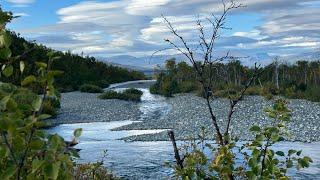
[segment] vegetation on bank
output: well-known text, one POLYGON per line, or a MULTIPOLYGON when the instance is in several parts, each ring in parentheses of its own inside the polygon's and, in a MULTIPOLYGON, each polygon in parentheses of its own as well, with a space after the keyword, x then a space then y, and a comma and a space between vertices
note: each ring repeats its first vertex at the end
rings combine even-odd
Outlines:
POLYGON ((181 62, 177 64, 176 64, 174 59, 171 59, 166 61, 165 70, 159 72, 156 76, 157 80, 155 84, 150 87, 150 92, 154 94, 160 94, 169 97, 176 93, 186 93, 190 92, 195 91, 198 89, 198 84, 196 80, 196 75, 192 67, 190 66, 185 62, 181 62))
POLYGON ((0 83, 0 179, 6 180, 9 179, 50 179, 54 180, 59 179, 114 179, 106 169, 102 167, 102 162, 83 165, 77 165, 74 160, 79 157, 78 152, 70 146, 76 144, 77 140, 81 134, 82 129, 75 129, 72 143, 66 143, 64 139, 56 134, 48 134, 41 128, 45 125, 43 120, 51 117, 50 113, 53 109, 47 108, 59 106, 59 95, 55 89, 55 77, 61 74, 60 71, 52 70, 51 63, 57 59, 56 53, 51 51, 46 54, 48 58, 47 63, 37 61, 30 64, 21 56, 14 56, 11 50, 12 46, 12 37, 6 30, 4 26, 14 18, 10 12, 4 12, 0 9, 0 74, 2 78, 8 80, 8 83, 0 83), (33 67, 34 71, 31 73, 27 71, 28 67, 33 67), (21 81, 16 78, 19 74, 21 81), (10 79, 15 81, 9 81, 10 79))
MULTIPOLYGON (((73 54, 70 51, 66 52, 55 51, 55 57, 50 64, 51 68, 63 72, 63 75, 56 78, 54 83, 58 91, 62 92, 79 90, 80 86, 84 84, 90 84, 98 86, 105 89, 109 84, 127 81, 145 79, 144 73, 106 64, 97 60, 93 57, 91 57, 73 54)), ((11 41, 10 49, 13 57, 19 56, 27 64, 24 70, 24 74, 17 72, 13 73, 10 77, 1 76, 0 81, 5 82, 9 82, 18 85, 26 76, 25 74, 35 75, 37 68, 35 62, 40 62, 48 64, 49 57, 48 53, 53 51, 53 50, 37 43, 27 41, 14 32, 9 32, 11 41)), ((14 61, 12 64, 13 68, 19 69, 19 61, 14 61)), ((38 87, 32 87, 40 91, 38 87)))
MULTIPOLYGON (((294 64, 279 64, 275 62, 262 68, 262 72, 259 78, 255 79, 252 84, 245 93, 247 95, 261 95, 269 99, 277 95, 292 99, 306 99, 311 101, 320 102, 320 61, 309 62, 305 61, 299 61, 294 64)), ((152 86, 150 88, 151 93, 164 95, 169 97, 176 93, 180 93, 196 91, 198 95, 203 96, 203 90, 198 82, 195 70, 185 62, 181 62, 176 64, 174 59, 172 59, 167 61, 165 69, 156 74, 157 82, 152 86)), ((213 73, 214 82, 208 87, 215 97, 225 97, 227 98, 236 94, 245 86, 254 69, 249 67, 243 66, 239 60, 233 60, 225 64, 223 63, 215 63, 213 72, 206 70, 205 73, 213 73)))
POLYGON ((138 102, 141 101, 141 97, 143 93, 143 92, 137 89, 131 88, 129 89, 127 89, 122 92, 118 92, 111 90, 109 90, 98 96, 101 99, 118 99, 122 100, 138 102))
POLYGON ((89 84, 85 84, 81 86, 80 86, 79 90, 82 92, 93 93, 102 93, 103 91, 104 90, 100 87, 95 85, 89 84))
MULTIPOLYGON (((199 37, 199 44, 195 44, 186 40, 183 32, 178 31, 168 19, 164 17, 166 26, 171 34, 170 39, 164 39, 171 47, 184 55, 192 66, 194 76, 199 85, 197 89, 200 89, 203 100, 207 107, 207 114, 203 114, 204 117, 210 117, 213 126, 203 129, 203 133, 186 142, 187 145, 178 148, 173 131, 169 131, 168 134, 173 146, 176 163, 173 167, 177 178, 186 179, 226 179, 230 180, 239 179, 289 179, 288 171, 294 167, 298 169, 307 168, 313 160, 307 156, 301 157, 302 151, 293 149, 286 151, 273 150, 272 146, 277 143, 284 140, 289 134, 286 126, 286 122, 290 121, 291 112, 287 107, 286 101, 280 99, 275 101, 273 106, 265 110, 272 122, 268 125, 255 124, 249 130, 254 133, 254 140, 239 146, 238 139, 232 132, 232 125, 237 122, 233 116, 235 111, 241 111, 241 107, 236 107, 245 94, 249 87, 258 83, 262 87, 268 80, 262 81, 262 75, 267 69, 256 65, 252 68, 243 67, 245 71, 243 73, 235 66, 228 67, 230 64, 222 64, 222 60, 229 59, 228 54, 224 57, 215 59, 215 44, 220 36, 221 31, 225 29, 226 18, 232 10, 243 7, 243 5, 233 0, 228 1, 222 1, 222 8, 219 15, 210 14, 212 15, 206 18, 205 22, 199 18, 196 22, 198 34, 193 37, 199 37), (212 96, 216 89, 227 90, 229 103, 226 117, 220 121, 221 117, 217 117, 216 111, 219 105, 210 103, 215 100, 212 96), (213 131, 215 135, 214 142, 207 141, 206 131, 213 131), (203 59, 199 60, 194 57, 200 48, 203 59), (240 87, 239 91, 230 87, 240 87)), ((171 87, 163 89, 170 91, 166 95, 179 90, 181 86, 178 82, 176 67, 174 62, 170 61, 167 64, 167 71, 164 75, 171 81, 161 81, 163 78, 157 82, 158 87, 171 87)), ((280 89, 278 66, 276 72, 276 80, 277 90, 280 89)), ((234 65, 242 65, 237 61, 233 61, 234 65)), ((304 84, 307 85, 306 80, 304 84)))

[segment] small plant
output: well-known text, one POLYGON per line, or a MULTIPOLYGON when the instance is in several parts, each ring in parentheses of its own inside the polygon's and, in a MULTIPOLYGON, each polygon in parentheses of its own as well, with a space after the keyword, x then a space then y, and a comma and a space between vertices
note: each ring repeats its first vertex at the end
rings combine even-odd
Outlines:
POLYGON ((269 117, 273 119, 272 125, 264 127, 260 127, 254 124, 249 130, 255 134, 255 139, 251 142, 244 145, 241 149, 247 148, 251 153, 244 153, 247 161, 248 169, 246 172, 246 176, 250 179, 288 179, 287 175, 287 171, 296 165, 296 168, 299 169, 308 167, 312 160, 311 158, 307 156, 301 157, 302 150, 291 149, 287 152, 272 150, 271 147, 276 143, 284 140, 285 136, 289 135, 287 130, 286 123, 290 121, 291 111, 287 108, 285 100, 279 99, 275 103, 272 108, 267 108, 266 111, 269 117))
POLYGON ((180 151, 184 152, 182 159, 182 163, 170 167, 174 169, 177 176, 183 179, 231 179, 237 177, 247 179, 290 179, 287 175, 288 170, 296 167, 296 169, 307 168, 313 160, 307 156, 301 157, 302 152, 301 150, 291 149, 286 152, 273 150, 272 146, 278 142, 282 141, 290 134, 285 124, 290 121, 291 111, 287 108, 285 100, 276 100, 276 101, 272 107, 265 110, 268 115, 272 120, 272 125, 263 127, 255 125, 250 128, 250 131, 256 136, 253 140, 239 147, 235 145, 238 140, 231 140, 228 144, 222 145, 211 144, 206 141, 207 137, 207 131, 203 127, 201 132, 196 139, 192 139, 185 145, 181 147, 180 151), (244 162, 236 164, 236 159, 244 162), (244 155, 244 159, 240 158, 244 155))
POLYGON ((90 84, 86 84, 82 85, 79 89, 81 92, 94 93, 102 93, 103 91, 103 89, 98 86, 90 84))
POLYGON ((101 161, 100 161, 93 163, 80 164, 75 167, 73 173, 73 178, 77 180, 116 180, 119 178, 114 177, 112 173, 103 166, 104 160, 106 158, 107 154, 107 150, 105 150, 102 158, 101 161))

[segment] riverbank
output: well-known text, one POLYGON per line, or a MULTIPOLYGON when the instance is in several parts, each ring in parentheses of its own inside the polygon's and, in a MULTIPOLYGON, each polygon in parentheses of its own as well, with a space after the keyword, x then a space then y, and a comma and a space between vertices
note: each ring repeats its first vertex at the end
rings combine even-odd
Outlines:
MULTIPOLYGON (((157 129, 162 128, 174 130, 177 139, 182 140, 191 136, 196 137, 200 132, 202 126, 209 130, 208 135, 209 138, 213 138, 214 132, 207 108, 203 99, 192 94, 179 94, 165 101, 173 107, 170 112, 164 117, 159 119, 150 119, 143 122, 130 124, 116 129, 119 130, 148 129, 157 129)), ((320 103, 315 103, 304 100, 288 100, 288 106, 292 111, 292 119, 287 125, 291 133, 291 135, 288 140, 291 141, 296 141, 309 142, 320 141, 320 103)), ((238 137, 242 140, 249 140, 253 138, 251 133, 248 131, 251 126, 255 124, 262 127, 271 123, 271 119, 269 119, 264 111, 265 107, 270 107, 274 102, 266 99, 260 96, 246 96, 243 101, 240 101, 233 116, 233 120, 230 131, 233 135, 238 137)), ((225 124, 229 106, 229 103, 227 99, 217 98, 212 104, 218 120, 218 123, 221 127, 224 133, 225 124)), ((163 133, 135 136, 126 138, 126 140, 137 141, 153 141, 168 140, 168 136, 164 131, 163 133)))
MULTIPOLYGON (((209 130, 208 137, 213 138, 212 124, 207 112, 207 108, 203 99, 192 94, 179 94, 172 98, 163 98, 159 101, 153 101, 152 106, 157 103, 161 104, 161 108, 150 115, 143 115, 141 108, 148 109, 150 104, 137 103, 118 100, 102 100, 97 98, 98 94, 93 94, 76 92, 62 93, 61 105, 61 109, 57 118, 48 121, 54 125, 61 124, 96 122, 125 121, 125 120, 134 121, 140 121, 114 129, 115 130, 141 130, 164 129, 173 129, 177 139, 182 140, 198 134, 202 126, 209 130)), ((311 102, 304 100, 289 100, 289 108, 293 110, 291 122, 288 123, 288 127, 292 134, 288 140, 293 141, 311 142, 320 141, 320 104, 311 102)), ((246 96, 238 105, 235 112, 231 129, 232 134, 239 137, 242 140, 250 140, 253 135, 247 130, 254 124, 262 126, 272 123, 264 112, 265 108, 272 105, 272 101, 269 101, 260 96, 246 96)), ((228 100, 219 98, 213 102, 214 112, 216 113, 218 121, 223 131, 225 125, 229 104, 228 100)), ((126 137, 122 139, 132 141, 158 141, 169 140, 165 131, 161 133, 126 137)), ((129 82, 112 85, 110 88, 143 88, 146 94, 146 88, 155 81, 139 81, 137 82, 129 82)))

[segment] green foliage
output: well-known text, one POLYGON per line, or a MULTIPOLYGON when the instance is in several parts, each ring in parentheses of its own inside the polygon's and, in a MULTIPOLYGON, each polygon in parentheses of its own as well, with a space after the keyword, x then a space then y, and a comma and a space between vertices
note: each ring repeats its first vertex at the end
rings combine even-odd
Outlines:
MULTIPOLYGON (((35 74, 30 76, 27 73, 25 78, 15 85, 11 83, 0 83, 0 179, 6 180, 9 179, 47 179, 53 180, 58 179, 73 179, 75 166, 73 159, 78 157, 78 153, 67 145, 63 138, 56 134, 51 135, 42 130, 44 124, 42 120, 51 117, 47 112, 54 110, 47 107, 54 108, 60 107, 59 100, 60 96, 54 88, 54 78, 61 72, 50 70, 51 62, 55 59, 54 52, 48 53, 49 58, 48 63, 36 62, 34 67, 36 67, 35 74), (35 84, 40 91, 40 95, 32 91, 35 84), (20 86, 21 83, 24 87, 20 86)), ((25 73, 25 68, 28 64, 18 60, 20 58, 11 56, 10 50, 11 40, 5 30, 5 23, 11 20, 11 14, 4 12, 0 8, 0 52, 1 62, 0 60, 1 69, 0 73, 9 79, 17 73, 25 73), (19 68, 13 65, 17 61, 19 62, 19 68)), ((74 143, 81 134, 81 128, 74 132, 74 143)), ((97 179, 96 176, 82 176, 88 179, 97 179)))
MULTIPOLYGON (((42 63, 48 64, 50 56, 54 55, 55 58, 51 58, 50 68, 64 72, 63 76, 56 77, 54 85, 60 92, 72 91, 79 90, 80 86, 84 84, 90 84, 105 88, 109 86, 109 84, 127 81, 145 79, 145 77, 143 73, 136 71, 127 70, 127 69, 111 65, 108 65, 99 61, 92 57, 85 57, 78 55, 72 54, 69 52, 58 52, 51 53, 53 50, 41 45, 31 42, 26 41, 26 40, 13 32, 3 30, 8 38, 0 38, 4 40, 10 39, 11 43, 7 48, 0 48, 0 59, 6 59, 10 53, 12 56, 19 57, 22 61, 13 61, 10 66, 6 66, 2 76, 0 77, 0 81, 5 82, 9 82, 19 86, 22 81, 23 85, 37 81, 39 81, 33 78, 37 76, 38 67, 42 63), (8 77, 9 73, 13 76, 8 77), (25 79, 28 74, 29 78, 25 79), (23 73, 19 72, 23 69, 23 73)), ((38 91, 38 93, 42 93, 40 87, 35 83, 33 89, 38 91)))
MULTIPOLYGON (((263 68, 261 76, 253 81, 253 86, 248 88, 245 93, 245 95, 259 95, 263 96, 267 99, 271 99, 275 96, 283 96, 287 98, 298 99, 306 99, 312 101, 319 102, 320 100, 319 94, 320 86, 320 61, 308 62, 302 61, 292 65, 281 65, 278 67, 279 75, 279 90, 274 81, 275 78, 274 65, 272 64, 263 68)), ((176 93, 186 93, 196 91, 200 97, 204 97, 203 90, 199 83, 194 69, 185 62, 175 63, 174 59, 167 60, 166 69, 157 74, 156 73, 157 81, 154 85, 150 87, 150 92, 154 94, 160 94, 169 97, 176 93)), ((231 61, 227 64, 217 63, 212 67, 214 70, 213 83, 209 89, 217 97, 229 98, 229 96, 236 96, 243 88, 253 72, 253 69, 241 65, 240 61, 231 61)), ((204 77, 208 76, 210 72, 208 67, 204 72, 204 77)))
POLYGON ((273 119, 273 126, 268 126, 261 128, 255 124, 250 130, 255 134, 255 139, 250 143, 248 143, 241 148, 243 149, 247 148, 250 152, 250 153, 245 152, 244 154, 246 158, 248 166, 248 170, 246 172, 246 176, 250 179, 289 179, 286 174, 288 169, 292 168, 295 163, 297 169, 308 167, 312 161, 308 156, 300 157, 301 151, 290 149, 287 153, 282 151, 275 151, 270 148, 276 143, 285 139, 284 136, 289 134, 285 125, 290 119, 291 111, 287 108, 285 100, 278 99, 275 103, 272 108, 267 108, 266 111, 269 117, 273 119))
POLYGON ((302 151, 300 150, 291 149, 286 152, 273 150, 272 146, 277 143, 284 140, 289 134, 286 124, 290 120, 291 112, 286 105, 286 101, 280 99, 275 101, 273 106, 265 110, 268 115, 272 120, 272 125, 261 127, 257 125, 253 125, 249 130, 256 136, 253 140, 238 147, 236 144, 237 140, 232 140, 225 144, 221 145, 212 145, 206 142, 207 137, 207 133, 203 127, 201 133, 196 140, 190 140, 187 145, 182 146, 181 151, 185 152, 183 156, 183 168, 177 165, 171 167, 175 170, 175 172, 177 177, 184 179, 267 179, 290 179, 287 175, 288 170, 294 167, 298 169, 309 167, 312 162, 311 158, 307 156, 301 157, 302 151), (241 159, 244 155, 243 163, 236 164, 236 159, 241 159))
POLYGON ((119 178, 114 177, 111 172, 108 171, 103 165, 104 159, 107 155, 107 151, 104 151, 104 155, 101 161, 99 161, 95 163, 80 164, 75 167, 74 170, 73 174, 74 174, 73 178, 77 180, 116 180, 119 178))
POLYGON ((1 179, 38 179, 42 177, 45 179, 71 179, 72 175, 74 152, 68 148, 64 140, 59 136, 46 134, 41 128, 44 124, 40 121, 51 116, 43 113, 45 102, 51 102, 46 98, 57 97, 53 87, 53 81, 54 75, 46 68, 47 64, 39 64, 38 75, 39 84, 43 86, 45 90, 43 95, 40 96, 25 88, 8 84, 1 84, 0 89, 1 103, 0 124, 0 171, 1 179))
POLYGON ((197 90, 198 86, 198 85, 195 80, 195 74, 192 68, 184 62, 179 62, 181 63, 176 64, 174 59, 171 59, 166 61, 166 71, 160 72, 157 76, 157 81, 154 85, 150 87, 150 92, 154 94, 159 94, 163 95, 167 97, 171 97, 176 93, 186 93, 191 92, 197 90))
POLYGON ((102 93, 103 91, 103 89, 98 86, 90 84, 85 84, 81 86, 80 86, 79 90, 82 92, 93 93, 102 93))
POLYGON ((122 92, 118 92, 110 90, 109 90, 98 96, 101 99, 118 99, 122 100, 138 102, 141 101, 141 97, 143 93, 143 92, 137 89, 131 88, 130 89, 126 89, 126 90, 122 92))
POLYGON ((48 97, 50 98, 46 98, 43 103, 43 112, 44 114, 48 114, 54 117, 55 116, 57 115, 57 112, 60 107, 60 98, 58 97, 48 97))

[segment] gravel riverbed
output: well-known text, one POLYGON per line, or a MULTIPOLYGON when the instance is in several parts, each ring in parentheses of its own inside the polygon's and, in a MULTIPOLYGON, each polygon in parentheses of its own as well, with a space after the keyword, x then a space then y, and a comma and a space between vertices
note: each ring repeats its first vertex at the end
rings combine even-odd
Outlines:
MULTIPOLYGON (((206 105, 203 99, 192 94, 180 94, 172 98, 167 99, 167 103, 172 107, 168 115, 158 119, 147 119, 144 121, 139 123, 135 123, 118 128, 116 130, 149 129, 173 129, 177 139, 185 139, 191 136, 195 137, 199 134, 201 127, 205 127, 208 131, 208 137, 213 138, 213 129, 206 105)), ((293 141, 300 141, 307 142, 320 141, 320 104, 302 100, 288 100, 288 106, 292 111, 292 119, 287 125, 291 133, 291 135, 288 140, 293 141)), ((271 119, 269 119, 264 111, 264 108, 272 106, 272 101, 268 101, 260 96, 246 96, 236 107, 232 122, 231 129, 232 134, 237 136, 242 140, 248 140, 252 139, 252 135, 248 130, 251 126, 255 124, 262 127, 271 123, 271 119)), ((229 103, 227 99, 217 98, 212 104, 220 126, 221 126, 223 133, 226 123, 227 114, 229 107, 229 103)), ((156 140, 168 140, 167 132, 161 132, 163 133, 136 136, 125 138, 128 140, 151 141, 156 140)))
MULTIPOLYGON (((52 125, 85 122, 98 122, 121 121, 127 120, 134 121, 140 121, 113 130, 138 130, 161 129, 173 129, 177 139, 185 139, 191 136, 196 136, 200 131, 201 127, 208 129, 208 137, 212 137, 214 133, 211 121, 209 117, 207 107, 203 99, 192 94, 179 94, 172 98, 163 99, 161 103, 167 103, 167 113, 157 113, 163 115, 156 115, 141 118, 142 115, 139 103, 129 102, 118 100, 101 100, 97 98, 98 94, 93 94, 77 92, 62 93, 61 105, 61 109, 57 118, 49 120, 52 125)), ((320 141, 320 103, 315 103, 303 100, 289 100, 289 107, 292 111, 292 120, 287 124, 291 134, 288 140, 308 142, 320 141)), ((236 107, 236 111, 233 116, 233 120, 231 128, 232 134, 236 135, 242 140, 250 140, 252 136, 248 129, 254 124, 262 126, 272 123, 263 110, 272 105, 272 101, 268 101, 260 96, 246 96, 236 107)), ((228 100, 219 98, 213 101, 214 111, 216 115, 223 132, 225 125, 229 104, 228 100)), ((124 138, 125 140, 136 141, 152 141, 169 140, 165 131, 161 133, 135 136, 124 138)), ((115 88, 124 88, 128 87, 143 88, 147 88, 152 82, 143 83, 142 81, 137 83, 123 84, 115 88)))
POLYGON ((78 91, 76 92, 62 93, 61 103, 61 107, 56 118, 47 120, 52 126, 60 124, 84 123, 93 122, 103 122, 118 121, 131 120, 133 121, 139 119, 141 113, 139 109, 138 103, 131 102, 113 99, 109 100, 103 100, 96 97, 100 94, 83 93, 78 91))

